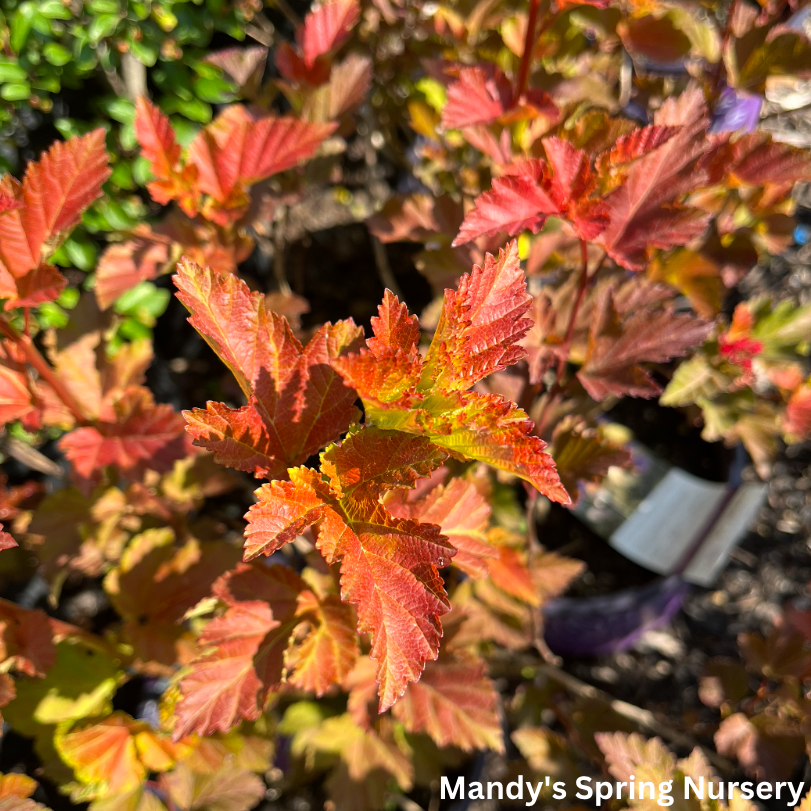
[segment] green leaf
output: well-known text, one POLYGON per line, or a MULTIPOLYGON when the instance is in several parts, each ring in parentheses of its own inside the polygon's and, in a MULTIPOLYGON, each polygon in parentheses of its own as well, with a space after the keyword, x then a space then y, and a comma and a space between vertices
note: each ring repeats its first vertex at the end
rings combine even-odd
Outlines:
POLYGON ((65 251, 74 266, 86 272, 88 272, 94 268, 96 262, 97 252, 96 245, 88 239, 84 238, 77 234, 73 234, 64 244, 65 251))
POLYGON ((30 82, 33 89, 43 91, 49 93, 58 93, 61 89, 61 84, 58 76, 52 75, 53 76, 37 77, 30 82))
POLYGON ((150 162, 140 154, 132 162, 132 177, 135 183, 139 186, 145 186, 147 182, 153 179, 150 162))
POLYGON ((122 149, 129 152, 135 150, 137 146, 137 140, 134 127, 134 122, 129 122, 122 125, 119 131, 119 139, 122 149))
POLYGON ((72 58, 70 51, 58 43, 54 42, 49 42, 43 49, 43 54, 48 62, 52 65, 59 67, 66 65, 72 58))
POLYGON ((68 310, 74 309, 78 303, 80 296, 79 290, 73 287, 67 287, 62 293, 56 301, 60 306, 68 310))
POLYGON ((111 183, 121 189, 131 191, 136 188, 133 178, 130 164, 125 161, 120 161, 115 165, 110 178, 111 183))
POLYGON ((88 36, 91 42, 97 42, 112 35, 118 26, 120 18, 117 14, 103 14, 93 18, 88 28, 88 36))
POLYGON ((147 67, 153 67, 157 60, 158 53, 157 49, 141 41, 137 41, 132 38, 129 42, 130 50, 134 57, 147 67))
POLYGON ((5 58, 0 59, 0 85, 11 83, 21 83, 26 81, 27 77, 27 73, 17 64, 16 60, 5 58))
POLYGON ((60 329, 68 325, 70 319, 67 313, 59 306, 53 302, 45 302, 38 308, 37 315, 37 319, 41 329, 55 328, 60 329))
POLYGON ((128 317, 120 324, 117 334, 120 342, 116 345, 123 345, 122 339, 129 341, 136 341, 144 339, 151 339, 152 335, 150 328, 139 322, 136 318, 128 317))
POLYGON ((182 99, 177 101, 176 106, 177 111, 193 121, 196 121, 205 124, 211 120, 212 116, 212 111, 210 105, 198 99, 192 99, 187 101, 182 99))
POLYGON ((26 42, 33 25, 34 18, 36 15, 36 5, 30 0, 26 0, 26 2, 22 3, 17 10, 11 20, 10 27, 10 44, 12 49, 15 53, 19 54, 26 42))
POLYGON ((73 137, 84 135, 91 131, 92 127, 90 123, 81 121, 76 119, 66 118, 59 118, 54 121, 54 126, 65 139, 69 139, 73 137))
POLYGON ((128 99, 113 97, 106 97, 101 99, 97 102, 102 110, 111 118, 121 123, 130 123, 134 122, 135 114, 135 107, 132 101, 128 99))
POLYGON ((95 14, 119 14, 121 10, 119 3, 114 0, 92 0, 89 4, 90 10, 95 14))
POLYGON ((26 83, 13 83, 3 85, 0 89, 0 97, 7 101, 21 101, 29 98, 31 94, 31 87, 26 83))
POLYGON ((153 5, 152 10, 152 16, 163 31, 167 33, 173 31, 176 27, 178 23, 178 18, 170 10, 159 5, 153 5))
POLYGON ((40 14, 47 19, 56 20, 69 20, 73 16, 71 10, 60 0, 40 0, 37 9, 40 14))
POLYGON ((137 285, 123 294, 115 304, 115 310, 118 314, 131 316, 143 325, 150 327, 154 326, 156 319, 165 311, 170 299, 170 294, 168 290, 156 287, 153 283, 147 281, 137 285))
POLYGON ((693 403, 700 398, 711 398, 727 388, 731 382, 723 373, 711 366, 707 357, 703 353, 681 363, 660 398, 660 405, 671 407, 683 406, 693 403))
POLYGON ((221 77, 214 77, 210 78, 200 78, 193 81, 193 89, 196 96, 203 101, 217 104, 233 101, 235 97, 233 85, 221 77))
POLYGON ((40 724, 53 724, 108 713, 111 709, 110 701, 123 675, 117 664, 97 649, 83 642, 66 640, 57 644, 57 661, 43 679, 20 679, 16 681, 17 697, 3 711, 4 718, 17 730, 24 734, 35 735, 40 724))

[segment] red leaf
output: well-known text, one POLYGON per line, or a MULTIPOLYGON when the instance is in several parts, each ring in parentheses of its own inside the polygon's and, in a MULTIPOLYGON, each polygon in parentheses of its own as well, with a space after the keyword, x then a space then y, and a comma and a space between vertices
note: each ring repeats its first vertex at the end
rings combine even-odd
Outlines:
POLYGON ((349 320, 321 327, 305 348, 294 337, 285 319, 266 311, 262 294, 250 292, 244 282, 231 275, 224 276, 183 261, 175 278, 179 298, 193 315, 188 319, 231 370, 250 403, 241 409, 231 409, 220 404, 209 404, 207 410, 196 409, 185 413, 189 431, 195 438, 195 444, 213 451, 218 462, 262 476, 283 477, 288 467, 299 464, 345 432, 358 413, 353 404, 355 396, 329 364, 354 347, 362 332, 349 320), (286 426, 282 433, 276 426, 286 426))
POLYGON ((276 565, 269 567, 240 566, 222 577, 214 586, 213 592, 227 607, 227 611, 207 624, 200 639, 202 654, 193 661, 189 673, 180 680, 181 697, 176 709, 176 722, 172 737, 177 740, 192 732, 205 735, 218 731, 226 732, 242 720, 254 720, 259 717, 268 694, 280 685, 284 667, 284 656, 292 632, 299 594, 306 585, 291 568, 276 565))
POLYGON ((311 87, 317 87, 329 81, 331 70, 329 60, 325 57, 320 57, 316 59, 312 66, 308 68, 303 59, 292 45, 282 40, 276 48, 275 55, 275 64, 280 74, 289 81, 295 83, 302 83, 311 87))
POLYGON ((166 204, 176 199, 182 209, 190 218, 197 214, 199 203, 196 185, 197 169, 194 165, 183 166, 181 159, 181 151, 169 119, 145 97, 141 96, 136 102, 135 133, 144 157, 150 162, 150 168, 156 179, 146 184, 151 196, 157 203, 166 204))
POLYGON ((305 19, 302 29, 299 34, 305 65, 311 69, 318 57, 332 52, 345 42, 360 16, 360 7, 357 0, 326 0, 322 4, 308 14, 305 19))
POLYGON ((421 499, 414 501, 406 500, 404 491, 392 492, 384 501, 385 508, 395 517, 411 519, 423 523, 436 524, 457 552, 451 563, 470 576, 478 579, 488 574, 488 560, 498 558, 498 550, 486 539, 491 511, 487 500, 473 482, 455 477, 447 486, 437 486, 421 499))
POLYGON ((784 430, 792 437, 799 441, 811 435, 811 384, 805 383, 796 389, 792 394, 787 405, 784 430))
POLYGON ((247 204, 244 188, 258 181, 293 167, 311 157, 325 138, 333 132, 336 125, 331 123, 311 123, 288 117, 257 117, 240 105, 230 105, 214 122, 199 133, 190 146, 187 160, 196 166, 198 174, 197 184, 200 191, 211 196, 217 204, 210 213, 214 221, 224 224, 242 212, 247 204))
POLYGON ((0 523, 0 551, 13 548, 20 546, 15 539, 8 533, 2 530, 3 525, 0 523))
POLYGON ((732 178, 737 182, 752 186, 761 186, 769 184, 787 184, 792 186, 799 181, 811 178, 811 159, 807 150, 801 149, 782 143, 773 142, 771 136, 761 132, 746 134, 733 144, 733 164, 729 171, 732 178))
POLYGON ((150 162, 150 169, 158 180, 169 180, 177 172, 181 153, 180 145, 176 141, 175 133, 169 120, 159 109, 142 95, 136 100, 136 113, 134 123, 135 134, 141 149, 142 156, 150 162))
POLYGON ((596 160, 596 167, 599 174, 607 175, 647 154, 668 141, 679 132, 679 127, 650 125, 643 128, 637 128, 626 134, 619 137, 610 149, 600 154, 596 160))
POLYGON ((528 228, 536 233, 544 224, 548 215, 552 215, 568 219, 582 239, 593 240, 602 232, 608 221, 608 209, 604 202, 594 197, 597 187, 597 180, 585 152, 574 148, 569 142, 556 138, 550 138, 543 141, 549 163, 536 159, 528 160, 507 167, 505 176, 493 180, 492 189, 477 198, 473 208, 467 215, 453 244, 457 246, 482 235, 491 236, 503 230, 512 236, 528 228))
POLYGON ((5 212, 20 209, 23 205, 20 200, 16 199, 14 195, 3 192, 0 192, 0 215, 4 214, 5 212))
POLYGON ((296 687, 322 696, 334 684, 342 683, 354 666, 359 652, 358 636, 353 611, 335 595, 330 595, 321 601, 310 591, 303 591, 299 597, 297 614, 311 627, 308 634, 299 645, 293 647, 288 653, 286 664, 290 671, 289 682, 296 687))
POLYGON ((33 406, 32 398, 25 373, 9 364, 0 362, 0 422, 7 423, 26 415, 32 410, 33 406))
POLYGON ((520 266, 517 243, 513 242, 495 258, 487 253, 483 266, 478 266, 461 278, 456 291, 446 290, 442 312, 433 340, 424 360, 421 382, 446 391, 464 391, 486 376, 514 364, 527 355, 520 343, 534 323, 525 317, 532 306, 532 299, 526 291, 526 281, 520 266))
POLYGON ((499 752, 505 752, 499 707, 499 695, 490 679, 486 677, 484 662, 478 659, 462 660, 441 659, 428 665, 420 681, 409 685, 401 700, 396 703, 392 710, 394 717, 403 722, 407 732, 426 732, 439 747, 455 746, 467 752, 477 749, 489 749, 499 752))
POLYGON ((15 198, 23 204, 20 208, 7 211, 0 219, 0 260, 17 280, 36 268, 60 243, 69 231, 79 222, 82 212, 101 195, 101 186, 110 174, 104 143, 105 133, 103 129, 97 129, 87 135, 56 143, 40 160, 29 164, 22 186, 21 196, 15 198))
POLYGON ((5 657, 4 670, 14 670, 27 676, 43 678, 56 661, 56 650, 53 639, 53 635, 47 614, 40 610, 28 610, 8 601, 0 599, 0 641, 5 657))
POLYGON ((555 203, 558 216, 562 216, 572 222, 579 237, 592 242, 605 228, 608 222, 608 208, 604 201, 592 198, 597 188, 597 178, 592 170, 586 153, 576 149, 567 141, 556 138, 549 138, 542 141, 550 165, 553 171, 549 186, 550 192, 555 203))
POLYGON ((449 609, 438 569, 446 564, 454 552, 436 527, 391 517, 379 501, 380 493, 397 486, 412 486, 418 477, 425 476, 441 464, 446 456, 424 439, 399 432, 367 428, 345 439, 340 448, 333 446, 322 455, 322 472, 329 477, 329 485, 310 468, 290 470, 292 484, 275 482, 256 491, 260 502, 247 513, 249 537, 256 521, 264 554, 270 554, 310 525, 320 520, 317 545, 329 564, 341 560, 342 600, 358 605, 358 630, 372 634, 372 657, 377 663, 381 711, 390 706, 401 694, 408 682, 418 679, 426 660, 436 658, 441 631, 438 617, 449 609))
POLYGON ((610 222, 599 239, 611 258, 628 269, 641 271, 647 264, 652 248, 668 249, 685 245, 703 233, 711 217, 708 213, 684 205, 683 198, 688 194, 710 184, 713 180, 708 157, 715 144, 706 138, 707 114, 702 92, 694 88, 677 99, 669 99, 656 114, 655 123, 660 126, 677 126, 679 131, 663 144, 639 159, 631 166, 624 184, 609 196, 610 222))
POLYGON ((57 299, 67 284, 67 280, 57 268, 41 262, 35 269, 18 279, 16 296, 5 302, 4 310, 8 311, 17 307, 35 307, 43 303, 57 299))
POLYGON ((387 429, 395 429, 428 437, 432 443, 462 457, 483 461, 527 480, 553 500, 570 501, 558 479, 552 460, 543 450, 546 444, 530 434, 533 426, 526 414, 496 395, 483 395, 465 390, 483 377, 523 358, 526 352, 517 344, 533 323, 522 317, 531 307, 514 242, 497 259, 487 254, 483 267, 474 267, 472 273, 461 278, 457 292, 447 290, 441 320, 424 362, 420 358, 413 329, 389 329, 389 322, 405 323, 405 312, 395 297, 387 292, 378 318, 373 320, 375 335, 359 353, 336 359, 333 364, 363 399, 367 421, 387 429))
POLYGON ((247 525, 245 532, 244 560, 249 561, 261 555, 271 555, 285 544, 294 540, 308 528, 324 517, 325 513, 324 502, 315 490, 292 482, 274 481, 257 489, 254 494, 257 500, 246 515, 247 525))
POLYGON ((448 129, 457 129, 468 126, 494 122, 508 109, 512 101, 512 90, 509 82, 501 70, 492 64, 473 67, 463 67, 459 72, 459 78, 450 84, 447 91, 447 101, 442 112, 442 126, 448 129))
POLYGON ((133 238, 108 246, 100 257, 96 271, 96 284, 94 289, 99 306, 103 310, 109 308, 122 294, 143 281, 154 279, 170 260, 172 245, 171 241, 162 235, 155 232, 148 226, 141 225, 136 227, 133 238))
POLYGON ((111 464, 130 476, 135 476, 148 469, 164 472, 170 471, 175 461, 187 455, 183 418, 169 405, 155 404, 150 391, 140 387, 131 387, 95 425, 76 429, 65 435, 60 441, 59 446, 81 477, 90 478, 94 473, 111 464))
POLYGON ((453 243, 455 247, 482 236, 493 236, 503 231, 512 236, 528 229, 536 233, 543 227, 548 216, 556 212, 556 206, 540 182, 546 173, 546 166, 541 160, 531 160, 511 167, 512 173, 493 180, 491 189, 477 197, 473 209, 467 214, 453 243))
MULTIPOLYGON (((590 331, 586 358, 577 376, 593 400, 604 400, 608 395, 650 397, 661 393, 661 388, 640 364, 645 361, 659 363, 684 355, 691 348, 703 342, 712 327, 712 323, 687 314, 678 314, 669 309, 640 308, 621 314, 615 305, 615 291, 610 287, 606 287, 598 300, 590 331)), ((651 284, 641 282, 635 287, 644 287, 651 284)))

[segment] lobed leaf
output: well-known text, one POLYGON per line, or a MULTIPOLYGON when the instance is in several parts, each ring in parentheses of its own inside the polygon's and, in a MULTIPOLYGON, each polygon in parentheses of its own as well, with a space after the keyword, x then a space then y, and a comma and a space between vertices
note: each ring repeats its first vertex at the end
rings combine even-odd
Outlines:
POLYGON ((363 399, 367 421, 380 427, 417 434, 460 457, 480 460, 527 480, 551 499, 567 503, 569 499, 557 476, 552 459, 543 452, 546 443, 530 434, 533 426, 525 413, 503 398, 466 391, 475 381, 524 357, 526 352, 518 343, 533 324, 523 316, 533 305, 526 291, 515 242, 496 259, 487 254, 484 265, 461 277, 457 291, 447 291, 440 323, 423 362, 416 347, 417 334, 398 299, 388 292, 373 324, 374 336, 360 352, 336 359, 333 364, 348 384, 354 387, 363 399))
POLYGON ((435 526, 392 517, 378 500, 382 492, 397 486, 408 486, 440 465, 445 455, 422 438, 370 427, 350 436, 340 447, 332 446, 322 455, 322 470, 330 483, 308 468, 290 469, 291 482, 267 484, 257 491, 258 502, 248 513, 246 555, 269 554, 319 520, 317 546, 329 564, 341 561, 342 600, 358 605, 358 629, 372 635, 372 658, 377 661, 381 711, 389 707, 402 693, 408 682, 418 679, 426 661, 436 657, 441 633, 439 616, 449 610, 438 569, 447 564, 454 551, 435 526))
POLYGON ((485 674, 484 662, 477 659, 441 659, 428 665, 420 681, 409 685, 401 700, 395 704, 392 711, 395 718, 401 721, 410 733, 426 732, 439 747, 456 746, 465 751, 488 749, 504 753, 504 745, 499 706, 499 695, 492 682, 485 674))
POLYGON ((602 400, 610 395, 650 397, 660 394, 661 389, 640 362, 661 362, 684 355, 690 348, 702 343, 711 330, 711 323, 687 314, 679 314, 669 309, 637 309, 626 317, 617 310, 614 291, 606 286, 596 305, 585 359, 577 377, 593 399, 602 400))
POLYGON ((451 563, 476 580, 488 574, 488 561, 498 557, 498 550, 488 541, 487 532, 491 510, 486 498, 479 490, 474 482, 455 477, 448 484, 435 487, 422 498, 412 501, 405 498, 407 491, 394 491, 384 497, 384 506, 394 517, 411 519, 424 523, 436 524, 457 552, 451 563))
POLYGON ((6 211, 0 219, 0 261, 16 280, 34 270, 56 249, 67 234, 79 221, 83 211, 101 195, 101 186, 109 176, 108 157, 104 146, 105 130, 97 129, 84 136, 56 143, 37 161, 29 164, 21 188, 17 188, 14 197, 20 205, 6 211))
POLYGON ((308 14, 300 32, 299 37, 305 65, 311 69, 317 58, 335 51, 348 37, 360 17, 360 7, 357 0, 326 0, 322 4, 308 14))
POLYGON ((716 145, 706 137, 707 111, 702 92, 695 88, 687 91, 677 99, 668 99, 655 116, 655 125, 663 127, 678 127, 677 132, 632 165, 623 184, 609 196, 607 202, 610 208, 609 223, 598 239, 610 257, 629 270, 642 270, 647 264, 651 250, 657 248, 665 250, 686 244, 703 233, 710 218, 709 214, 684 204, 683 199, 686 195, 711 184, 715 177, 711 156, 716 145))
POLYGON ((597 190, 597 177, 591 167, 587 154, 567 141, 556 138, 547 138, 542 142, 547 156, 547 162, 537 159, 526 160, 507 167, 504 176, 494 179, 491 190, 480 195, 467 215, 453 244, 459 245, 481 236, 491 236, 505 230, 511 237, 528 228, 535 233, 543 227, 548 216, 556 216, 570 221, 580 239, 592 241, 605 229, 609 219, 608 204, 594 196, 597 190))
POLYGON ((176 707, 173 737, 177 740, 192 732, 203 735, 228 731, 242 720, 255 720, 259 717, 268 694, 281 686, 284 670, 284 657, 290 636, 298 622, 295 618, 299 595, 305 585, 299 576, 288 567, 275 565, 270 567, 240 567, 225 575, 215 584, 214 593, 227 607, 225 613, 208 622, 200 639, 201 654, 191 664, 189 671, 180 681, 181 698, 176 707))
POLYGON ((184 433, 184 424, 181 416, 168 404, 155 404, 150 390, 139 386, 127 388, 94 425, 75 429, 60 439, 59 446, 81 477, 87 479, 108 465, 114 465, 127 474, 136 475, 148 469, 167 473, 177 460, 185 457, 189 450, 184 433))
POLYGON ((457 79, 450 84, 447 91, 447 101, 442 111, 442 126, 448 129, 457 129, 474 125, 492 123, 502 116, 512 104, 512 90, 509 80, 499 68, 489 63, 478 66, 461 68, 457 79))
POLYGON ((362 333, 350 320, 322 326, 304 348, 292 333, 286 319, 266 310, 263 295, 249 292, 246 284, 233 275, 222 275, 187 261, 180 262, 175 280, 179 298, 191 313, 190 322, 229 368, 250 402, 242 408, 236 409, 210 402, 206 408, 183 413, 196 445, 213 451, 217 462, 262 476, 283 477, 287 468, 302 462, 345 432, 357 416, 352 390, 345 386, 330 364, 354 347, 362 333))

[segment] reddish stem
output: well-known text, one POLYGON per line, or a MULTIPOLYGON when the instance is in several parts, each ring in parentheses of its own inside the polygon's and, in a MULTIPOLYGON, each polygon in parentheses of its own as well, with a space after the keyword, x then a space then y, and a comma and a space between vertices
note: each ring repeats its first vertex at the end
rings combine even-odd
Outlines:
MULTIPOLYGON (((549 408, 562 389, 562 382, 579 311, 583 302, 590 278, 588 270, 588 243, 581 238, 580 242, 582 267, 577 291, 563 343, 560 348, 555 380, 548 393, 547 398, 536 426, 537 433, 541 434, 544 427, 545 419, 549 408)), ((602 260, 595 270, 595 274, 602 263, 602 260)))
POLYGON ((9 340, 14 342, 23 352, 28 362, 37 372, 40 376, 53 390, 80 425, 88 425, 89 422, 80 404, 59 378, 43 356, 37 350, 29 336, 19 334, 10 323, 0 317, 0 333, 9 340))
POLYGON ((514 102, 517 101, 524 93, 526 89, 529 75, 529 70, 534 49, 535 37, 535 29, 541 0, 530 0, 528 19, 524 46, 516 85, 514 102))

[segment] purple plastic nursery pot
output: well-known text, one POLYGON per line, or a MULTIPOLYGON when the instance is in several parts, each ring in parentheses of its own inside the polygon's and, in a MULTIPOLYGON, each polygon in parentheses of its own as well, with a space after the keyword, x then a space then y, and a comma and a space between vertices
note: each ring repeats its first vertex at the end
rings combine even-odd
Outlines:
POLYGON ((548 603, 544 609, 544 635, 546 644, 554 653, 564 656, 596 656, 609 654, 628 649, 646 632, 667 624, 681 608, 690 587, 678 574, 664 579, 658 579, 650 585, 625 589, 610 595, 587 598, 559 598, 548 603))

